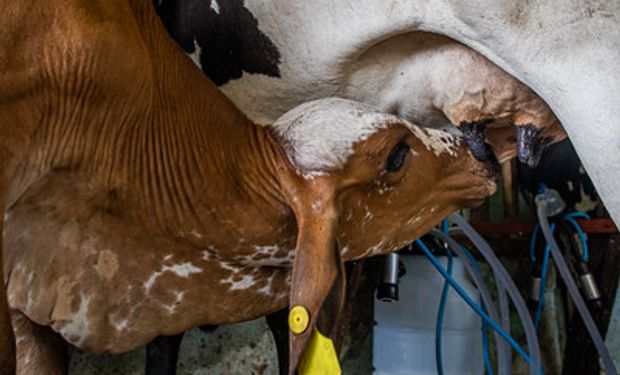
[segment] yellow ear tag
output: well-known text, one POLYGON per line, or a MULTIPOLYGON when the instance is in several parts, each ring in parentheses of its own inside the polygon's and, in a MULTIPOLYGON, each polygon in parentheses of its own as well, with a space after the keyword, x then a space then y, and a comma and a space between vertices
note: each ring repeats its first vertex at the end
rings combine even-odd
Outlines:
POLYGON ((309 324, 310 319, 309 318, 309 314, 306 308, 300 305, 297 305, 291 309, 289 314, 288 321, 289 327, 292 332, 296 334, 300 334, 306 331, 309 324))
POLYGON ((316 329, 315 329, 311 338, 302 356, 298 369, 300 375, 341 375, 341 370, 338 357, 332 340, 322 334, 316 329))

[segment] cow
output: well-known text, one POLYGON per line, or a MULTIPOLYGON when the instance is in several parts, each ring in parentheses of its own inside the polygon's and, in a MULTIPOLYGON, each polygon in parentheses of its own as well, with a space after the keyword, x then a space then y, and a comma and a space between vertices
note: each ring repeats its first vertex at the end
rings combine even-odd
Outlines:
POLYGON ((252 14, 237 1, 218 6, 216 2, 168 1, 159 6, 159 14, 175 39, 212 80, 223 87, 228 96, 254 119, 260 122, 271 123, 285 111, 309 98, 332 94, 371 104, 415 123, 422 123, 430 127, 450 129, 447 125, 454 125, 462 131, 473 153, 480 160, 497 159, 500 163, 518 154, 521 161, 533 167, 539 161, 541 152, 547 144, 563 139, 565 134, 554 115, 545 103, 527 87, 469 48, 448 38, 424 32, 408 33, 390 38, 366 49, 347 68, 338 84, 318 95, 314 90, 293 94, 286 102, 274 97, 274 92, 250 87, 245 90, 227 90, 229 80, 242 78, 242 72, 279 77, 276 63, 279 53, 271 41, 258 29, 256 19, 251 23, 245 20, 252 14), (267 65, 272 69, 259 69, 267 65), (510 128, 517 125, 517 131, 510 128))
MULTIPOLYGON (((546 0, 534 2, 527 0, 486 0, 473 2, 461 0, 436 0, 421 2, 394 0, 377 2, 371 0, 349 1, 231 0, 157 0, 156 4, 167 28, 207 74, 215 74, 207 69, 217 69, 217 81, 223 91, 253 119, 264 123, 302 101, 346 91, 353 96, 374 97, 374 89, 384 84, 394 87, 406 87, 411 77, 401 71, 415 63, 409 53, 373 55, 382 61, 383 74, 373 87, 362 86, 358 93, 349 76, 371 51, 379 46, 388 46, 411 34, 425 32, 447 37, 477 52, 532 90, 547 104, 567 132, 613 219, 620 223, 620 199, 616 193, 620 175, 620 133, 614 123, 620 116, 617 100, 620 95, 620 65, 612 62, 620 60, 620 1, 583 0, 567 3, 561 0, 546 0), (265 47, 256 65, 247 53, 265 47)), ((410 103, 405 90, 395 90, 389 99, 397 103, 410 103)), ((522 146, 537 137, 532 127, 521 132, 522 146)), ((525 150, 521 159, 536 164, 536 141, 533 149, 525 150)))
MULTIPOLYGON (((461 140, 438 130, 426 130, 367 105, 339 98, 310 101, 287 112, 268 128, 253 123, 202 74, 167 34, 149 1, 84 0, 40 2, 35 0, 4 3, 1 40, 0 113, 3 208, 3 269, 12 327, 16 337, 18 374, 60 374, 66 371, 65 341, 85 350, 118 354, 199 325, 237 322, 261 316, 290 305, 308 313, 309 321, 289 338, 292 373, 315 327, 329 335, 343 300, 343 262, 394 251, 432 228, 441 218, 460 207, 477 205, 494 192, 493 166, 475 159, 461 140)), ((1 354, 8 364, 11 352, 3 346, 1 354)))

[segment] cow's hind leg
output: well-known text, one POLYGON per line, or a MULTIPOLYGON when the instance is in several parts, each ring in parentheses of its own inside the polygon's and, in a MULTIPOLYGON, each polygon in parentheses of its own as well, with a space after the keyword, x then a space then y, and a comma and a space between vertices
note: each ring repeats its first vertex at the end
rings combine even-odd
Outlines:
POLYGON ((288 374, 289 364, 289 359, 288 342, 289 338, 288 317, 288 308, 280 310, 266 316, 266 320, 274 338, 278 357, 279 373, 280 375, 284 375, 288 374))
POLYGON ((176 370, 178 357, 179 349, 184 333, 172 336, 159 336, 147 345, 147 354, 145 374, 148 375, 172 375, 176 374, 176 370))
POLYGON ((42 374, 51 375, 60 375, 67 374, 68 370, 68 355, 67 346, 62 338, 48 327, 36 325, 21 313, 11 309, 10 316, 15 336, 16 348, 16 370, 17 375, 38 375, 42 374))

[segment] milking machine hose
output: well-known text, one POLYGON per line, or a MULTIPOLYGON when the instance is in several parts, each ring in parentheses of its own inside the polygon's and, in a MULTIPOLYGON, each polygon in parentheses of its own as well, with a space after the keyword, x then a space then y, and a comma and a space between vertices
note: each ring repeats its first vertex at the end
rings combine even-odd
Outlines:
MULTIPOLYGON (((550 254, 550 248, 548 242, 545 246, 542 265, 541 268, 540 283, 540 287, 537 306, 536 307, 534 318, 534 325, 538 330, 544 304, 545 293, 546 285, 546 281, 548 273, 549 260, 550 254)), ((551 224, 551 229, 552 236, 555 230, 555 224, 551 224)))
MULTIPOLYGON (((534 325, 538 330, 544 304, 545 296, 545 289, 549 263, 550 251, 549 243, 545 243, 545 247, 543 253, 543 260, 541 268, 540 281, 540 288, 534 318, 534 325)), ((577 249, 575 256, 581 258, 583 262, 588 262, 589 258, 589 250, 587 242, 587 237, 575 219, 577 217, 586 219, 590 219, 588 214, 580 212, 574 212, 563 215, 561 220, 564 220, 571 224, 579 236, 583 252, 581 254, 577 249)), ((538 224, 533 231, 530 244, 530 257, 532 262, 536 262, 536 247, 537 235, 540 230, 540 224, 538 224)), ((551 223, 550 228, 552 235, 555 234, 556 223, 551 223)))
POLYGON ((433 265, 448 282, 462 299, 503 338, 521 355, 526 362, 532 366, 532 361, 530 357, 514 339, 486 313, 482 309, 467 293, 446 271, 428 248, 419 238, 416 242, 420 248, 431 262, 433 265))
MULTIPOLYGON (((435 329, 435 358, 438 375, 444 375, 442 345, 442 335, 443 321, 450 284, 446 278, 442 291, 440 299, 440 304, 438 310, 435 329)), ((453 257, 450 249, 446 247, 447 263, 447 274, 451 276, 452 275, 453 257)))
MULTIPOLYGON (((491 268, 495 279, 500 311, 500 325, 510 334, 511 327, 510 326, 510 313, 509 302, 505 285, 501 281, 502 279, 498 270, 494 267, 491 268)), ((505 368, 502 369, 506 375, 510 375, 511 371, 512 353, 507 343, 503 341, 499 341, 496 345, 502 350, 498 350, 498 359, 504 356, 502 363, 503 362, 507 364, 505 368)), ((499 373, 499 366, 498 371, 499 373)))
POLYGON ((496 278, 496 282, 500 289, 502 285, 510 297, 517 312, 521 320, 527 341, 529 356, 524 356, 525 353, 519 353, 530 364, 530 375, 538 375, 542 373, 541 368, 541 361, 540 348, 536 331, 525 302, 522 297, 512 279, 504 267, 488 244, 471 226, 463 217, 456 213, 450 216, 451 220, 457 224, 474 244, 486 260, 493 270, 496 278))
MULTIPOLYGON (((488 327, 487 323, 483 320, 481 320, 481 327, 483 346, 483 354, 485 365, 487 371, 487 375, 494 375, 491 361, 489 353, 490 353, 489 349, 487 333, 488 327)), ((477 262, 467 247, 463 245, 459 246, 463 251, 473 266, 474 270, 479 274, 480 270, 477 262)), ((511 367, 510 361, 505 367, 510 371, 511 367)), ((482 301, 482 307, 485 312, 487 307, 484 305, 484 301, 482 301)), ((498 363, 498 369, 501 369, 502 365, 501 363, 498 363)), ((505 346, 506 350, 510 350, 509 346, 505 346)), ((493 332, 495 335, 496 333, 494 330, 493 332)), ((486 287, 485 283, 482 284, 486 287)), ((498 338, 496 334, 496 339, 498 338)))
POLYGON ((617 371, 609 353, 590 313, 582 297, 565 261, 553 236, 547 218, 547 204, 544 199, 536 199, 537 213, 542 232, 550 246, 551 251, 556 267, 559 272, 588 331, 602 360, 605 370, 608 375, 618 375, 617 371))
MULTIPOLYGON (((474 265, 475 260, 465 250, 458 242, 448 235, 438 230, 434 230, 429 233, 447 244, 452 251, 459 257, 465 260, 463 263, 480 294, 484 308, 489 315, 494 321, 499 322, 499 316, 491 295, 480 273, 474 265)), ((505 362, 507 355, 500 355, 500 350, 509 350, 509 346, 504 345, 500 347, 497 343, 503 342, 497 332, 493 330, 498 353, 498 375, 504 375, 508 374, 505 369, 510 368, 511 364, 505 362)), ((488 363, 488 353, 485 353, 485 363, 489 375, 494 374, 488 363)), ((483 340, 486 340, 486 334, 484 324, 483 327, 483 340)))

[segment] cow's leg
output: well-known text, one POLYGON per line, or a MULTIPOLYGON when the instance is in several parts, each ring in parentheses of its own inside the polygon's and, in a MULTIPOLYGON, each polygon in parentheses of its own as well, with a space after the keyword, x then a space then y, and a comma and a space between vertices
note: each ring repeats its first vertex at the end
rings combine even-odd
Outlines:
POLYGON ((214 331, 218 328, 218 325, 203 325, 198 328, 203 332, 208 333, 210 333, 214 331))
POLYGON ((288 315, 289 311, 288 308, 284 308, 284 309, 277 311, 266 316, 266 320, 274 338, 278 357, 279 373, 280 375, 284 375, 288 374, 289 362, 288 339, 289 341, 288 315))
POLYGON ((176 374, 176 369, 178 357, 179 349, 184 333, 172 336, 160 336, 156 338, 147 345, 147 353, 145 373, 147 375, 172 375, 176 374))
POLYGON ((68 357, 67 346, 60 336, 47 327, 40 326, 32 322, 21 313, 11 309, 10 316, 15 336, 17 365, 16 370, 16 375, 41 375, 39 374, 60 375, 67 374, 68 368, 68 357))

